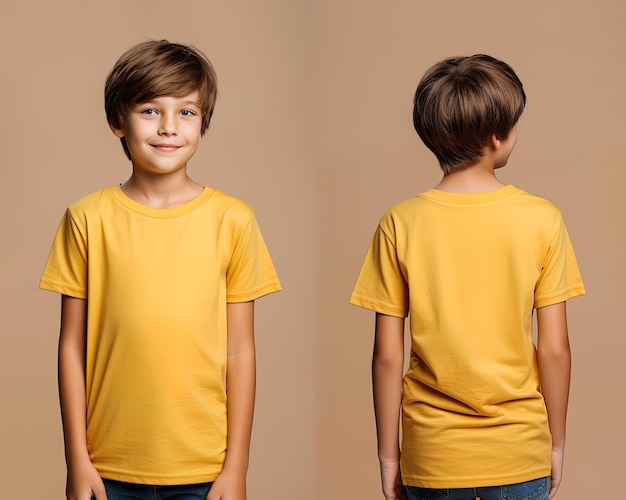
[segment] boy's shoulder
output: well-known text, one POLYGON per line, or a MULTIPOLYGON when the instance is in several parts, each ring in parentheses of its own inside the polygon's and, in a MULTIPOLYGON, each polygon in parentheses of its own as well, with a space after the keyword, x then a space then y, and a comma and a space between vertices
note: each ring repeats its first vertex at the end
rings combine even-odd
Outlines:
POLYGON ((104 203, 110 201, 110 191, 116 186, 111 186, 100 189, 85 196, 70 204, 67 209, 70 214, 75 215, 84 214, 96 210, 104 203))
POLYGON ((204 189, 213 191, 212 192, 210 200, 215 206, 217 208, 234 217, 247 219, 252 217, 254 214, 254 209, 244 201, 234 196, 225 193, 218 189, 205 186, 204 189))
POLYGON ((391 207, 386 214, 400 214, 421 208, 441 206, 448 206, 457 207, 482 205, 487 206, 498 203, 504 203, 520 207, 524 206, 551 211, 560 211, 553 203, 546 199, 532 194, 513 185, 506 185, 501 188, 491 191, 472 193, 462 193, 441 191, 436 189, 430 189, 420 193, 391 207))
POLYGON ((562 214, 558 207, 548 200, 511 185, 507 185, 497 190, 478 193, 457 193, 447 192, 431 189, 418 194, 389 208, 380 219, 380 223, 383 228, 394 228, 397 224, 411 225, 420 217, 427 216, 439 217, 443 211, 452 210, 460 210, 481 207, 487 210, 500 211, 517 214, 521 217, 527 217, 537 221, 543 220, 549 223, 562 218, 562 214))

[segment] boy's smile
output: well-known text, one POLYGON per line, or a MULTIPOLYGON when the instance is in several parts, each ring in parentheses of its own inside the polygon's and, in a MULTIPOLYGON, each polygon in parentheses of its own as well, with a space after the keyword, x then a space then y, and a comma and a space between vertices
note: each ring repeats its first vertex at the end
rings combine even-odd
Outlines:
POLYGON ((166 96, 155 97, 149 101, 136 104, 131 109, 122 128, 111 128, 117 137, 124 138, 130 154, 134 170, 140 170, 144 173, 163 175, 183 169, 196 150, 201 137, 202 116, 198 101, 198 91, 193 92, 183 97, 166 96))

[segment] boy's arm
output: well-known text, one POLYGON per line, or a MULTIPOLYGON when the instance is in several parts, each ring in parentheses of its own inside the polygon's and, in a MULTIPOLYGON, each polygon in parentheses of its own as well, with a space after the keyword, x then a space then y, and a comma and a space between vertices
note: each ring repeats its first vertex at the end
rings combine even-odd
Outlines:
POLYGON ((107 500, 103 483, 98 473, 91 463, 87 449, 86 440, 85 358, 86 342, 87 300, 71 297, 63 295, 62 299, 58 365, 59 392, 64 434, 67 471, 66 495, 68 500, 89 500, 94 497, 98 500, 107 500))
POLYGON ((554 498, 561 481, 566 429, 566 419, 570 382, 571 356, 568 335, 565 302, 555 304, 537 309, 538 333, 537 347, 540 382, 547 409, 550 430, 552 437, 552 465, 550 498, 554 498))
POLYGON ((226 379, 227 401, 227 452, 222 472, 215 481, 207 496, 207 500, 246 500, 246 479, 255 396, 256 374, 256 366, 254 336, 254 301, 240 303, 227 303, 227 366, 226 379))
POLYGON ((402 392, 402 381, 404 361, 404 318, 389 316, 377 313, 372 368, 374 405, 378 440, 378 452, 381 470, 383 492, 387 500, 397 500, 406 499, 400 473, 399 421, 402 392))

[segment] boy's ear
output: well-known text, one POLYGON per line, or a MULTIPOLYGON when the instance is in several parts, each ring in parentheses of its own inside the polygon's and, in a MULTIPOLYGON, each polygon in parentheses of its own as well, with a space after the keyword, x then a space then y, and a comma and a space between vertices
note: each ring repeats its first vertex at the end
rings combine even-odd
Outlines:
POLYGON ((120 139, 124 137, 125 135, 124 129, 116 127, 111 123, 109 123, 109 126, 116 137, 120 138, 120 139))
POLYGON ((497 138, 495 134, 493 135, 492 135, 489 142, 489 146, 490 146, 495 150, 496 150, 500 149, 501 145, 501 140, 497 138))

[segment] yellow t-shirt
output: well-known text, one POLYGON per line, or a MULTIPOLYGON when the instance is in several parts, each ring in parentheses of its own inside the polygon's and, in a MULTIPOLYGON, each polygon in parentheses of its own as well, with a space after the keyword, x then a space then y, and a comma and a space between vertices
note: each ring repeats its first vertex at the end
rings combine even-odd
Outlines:
POLYGON ((404 484, 429 488, 460 488, 511 484, 551 475, 551 441, 544 402, 540 391, 536 353, 532 340, 532 309, 560 302, 585 293, 574 254, 561 214, 555 206, 510 185, 488 193, 462 194, 430 190, 389 210, 379 223, 351 298, 351 303, 391 316, 410 316, 411 343, 410 366, 404 378, 402 405, 403 432, 401 466, 404 484))
POLYGON ((75 297, 88 299, 86 378, 87 444, 91 460, 103 478, 146 484, 186 484, 213 481, 221 471, 226 451, 226 302, 248 302, 281 288, 251 208, 238 200, 206 186, 199 198, 172 209, 154 209, 135 202, 124 195, 118 185, 97 192, 69 207, 60 225, 39 287, 75 297))

